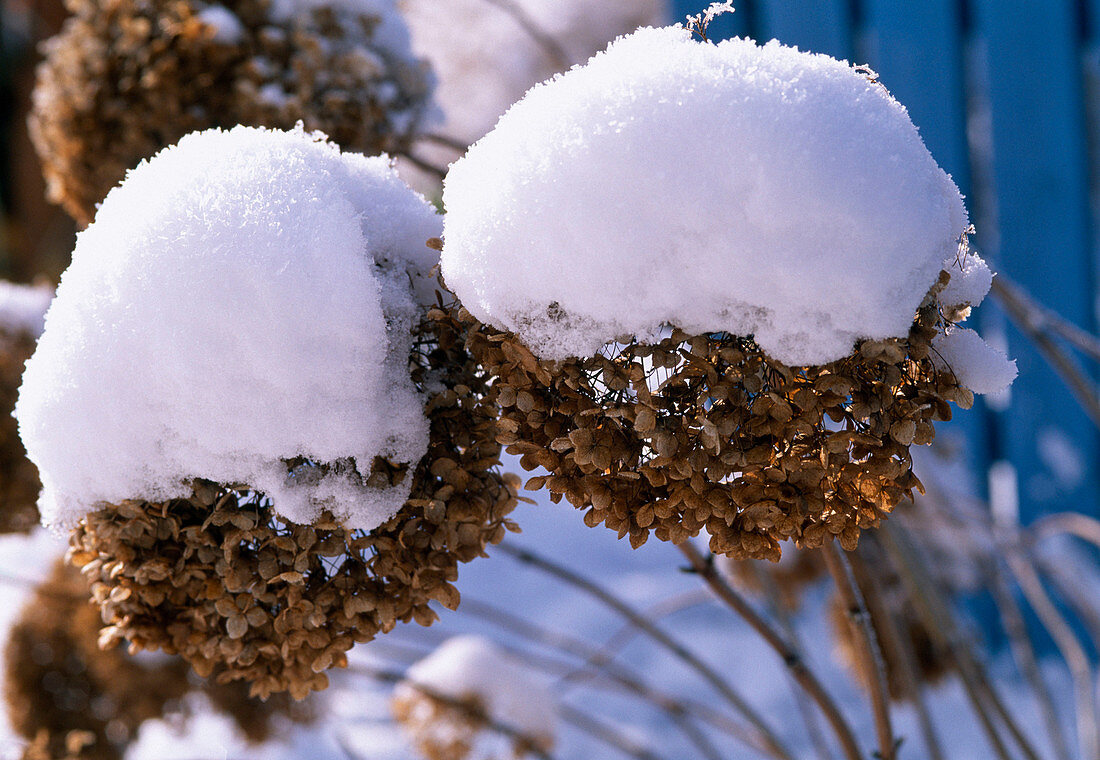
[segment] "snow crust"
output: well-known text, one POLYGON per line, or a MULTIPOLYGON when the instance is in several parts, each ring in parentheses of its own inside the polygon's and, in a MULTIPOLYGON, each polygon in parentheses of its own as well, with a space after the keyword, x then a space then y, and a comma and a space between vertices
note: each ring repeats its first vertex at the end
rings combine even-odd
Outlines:
POLYGON ((379 491, 344 473, 299 480, 288 477, 285 460, 300 456, 326 464, 353 457, 365 472, 376 454, 398 462, 417 462, 427 447, 428 424, 407 370, 412 325, 433 291, 426 276, 436 257, 423 243, 440 232, 440 220, 429 204, 399 181, 388 158, 342 153, 320 135, 239 127, 191 134, 134 170, 104 201, 93 224, 78 236, 72 264, 63 275, 37 351, 28 364, 15 412, 30 459, 39 467, 44 487, 39 506, 45 523, 68 527, 99 503, 132 498, 159 500, 187 495, 193 477, 250 486, 271 495, 277 511, 292 521, 308 522, 326 507, 351 528, 371 529, 393 514, 407 497, 408 485, 379 491))
POLYGON ((641 30, 612 44, 586 64, 532 89, 451 170, 445 182, 444 278, 470 311, 481 320, 516 333, 545 359, 588 356, 619 335, 654 338, 666 322, 692 332, 721 331, 750 335, 773 357, 791 365, 821 364, 849 354, 856 340, 906 335, 917 307, 947 261, 953 260, 968 217, 957 187, 930 156, 904 108, 883 89, 840 61, 770 42, 762 47, 741 38, 708 45, 675 27, 641 30))
POLYGON ((546 685, 492 641, 481 636, 466 635, 450 638, 430 654, 406 670, 406 680, 413 685, 401 684, 395 692, 397 698, 402 690, 423 686, 444 696, 458 700, 475 698, 491 717, 529 737, 552 739, 556 732, 556 701, 546 685))
POLYGON ((53 287, 43 285, 23 285, 0 280, 0 330, 12 333, 25 333, 35 337, 41 334, 44 324, 44 316, 54 295, 53 287))
POLYGON ((933 360, 942 369, 949 369, 962 386, 977 394, 989 394, 1001 391, 1008 387, 1016 377, 1018 372, 1015 360, 1009 360, 1003 352, 990 345, 973 329, 956 328, 932 340, 933 360))

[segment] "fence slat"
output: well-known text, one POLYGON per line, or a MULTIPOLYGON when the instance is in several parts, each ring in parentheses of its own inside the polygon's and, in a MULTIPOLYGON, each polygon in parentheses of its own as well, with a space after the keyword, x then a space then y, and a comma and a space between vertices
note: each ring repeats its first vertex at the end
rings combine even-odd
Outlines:
MULTIPOLYGON (((857 58, 864 58, 879 73, 882 82, 900 102, 906 106, 925 143, 936 160, 953 178, 968 199, 971 194, 970 166, 968 145, 962 21, 956 0, 925 0, 921 3, 899 3, 894 0, 865 0, 865 32, 859 41, 857 58)), ((969 471, 975 474, 973 486, 983 490, 990 462, 988 412, 980 399, 972 411, 956 416, 950 424, 936 426, 941 439, 964 443, 969 471)))
POLYGON ((802 0, 796 3, 789 0, 761 0, 755 4, 761 41, 774 38, 786 44, 796 46, 803 50, 828 54, 838 58, 848 59, 852 58, 853 40, 852 21, 847 0, 802 0))
MULTIPOLYGON (((1042 302, 1085 328, 1093 328, 1093 282, 1089 241, 1087 165, 1082 86, 1078 67, 1077 20, 1072 3, 1029 0, 976 0, 977 33, 984 43, 992 113, 993 165, 999 228, 999 250, 994 252, 998 264, 1042 302)), ((1097 434, 1060 381, 1017 332, 1009 330, 1009 348, 1021 371, 1012 393, 1012 406, 1002 420, 1006 450, 1017 471, 1023 519, 1069 507, 1097 514, 1097 434)))

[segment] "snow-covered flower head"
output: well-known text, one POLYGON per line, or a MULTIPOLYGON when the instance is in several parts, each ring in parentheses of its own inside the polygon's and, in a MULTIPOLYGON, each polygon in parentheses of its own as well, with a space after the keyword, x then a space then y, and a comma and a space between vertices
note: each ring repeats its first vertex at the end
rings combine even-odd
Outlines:
POLYGON ((239 127, 192 134, 133 171, 106 199, 94 223, 81 234, 21 388, 17 411, 23 441, 42 474, 41 515, 51 525, 73 528, 71 558, 88 577, 107 624, 104 643, 126 638, 137 648, 161 648, 182 654, 201 673, 249 680, 259 695, 288 690, 297 698, 328 684, 323 670, 343 663, 348 648, 404 621, 433 622, 430 600, 455 607, 457 567, 503 537, 515 498, 514 485, 499 474, 485 379, 463 348, 465 340, 428 308, 440 297, 429 274, 437 255, 425 245, 441 224, 433 208, 400 181, 388 159, 341 152, 320 135, 239 127))
POLYGON ((529 91, 451 170, 445 182, 443 276, 465 306, 454 318, 469 325, 472 350, 496 378, 493 388, 503 408, 500 438, 527 468, 550 471, 529 481, 585 510, 588 525, 603 523, 638 546, 651 534, 677 543, 707 528, 712 551, 732 557, 778 558, 782 539, 813 548, 836 536, 847 549, 916 488, 909 446, 932 441, 932 421, 950 418, 949 401, 970 405, 970 379, 984 392, 1015 374, 1006 358, 989 355, 980 376, 953 349, 968 333, 948 332, 989 289, 989 269, 967 249, 968 216, 957 188, 931 157, 905 111, 867 72, 831 58, 744 39, 707 44, 678 28, 639 30, 578 67, 529 91))
POLYGON ((408 31, 392 0, 225 0, 220 3, 186 0, 121 1, 67 0, 73 14, 59 35, 46 43, 46 58, 39 70, 30 130, 43 165, 51 200, 58 202, 83 225, 93 218, 96 205, 130 168, 191 131, 242 124, 290 129, 300 119, 308 129, 320 129, 345 148, 369 153, 403 151, 434 112, 430 96, 433 82, 424 64, 411 55, 408 31))
POLYGON ((395 687, 393 701, 395 715, 419 753, 430 760, 500 760, 525 758, 534 748, 546 753, 554 746, 556 731, 556 701, 546 685, 509 654, 489 640, 479 636, 462 636, 449 639, 430 654, 410 667, 404 680, 395 687))

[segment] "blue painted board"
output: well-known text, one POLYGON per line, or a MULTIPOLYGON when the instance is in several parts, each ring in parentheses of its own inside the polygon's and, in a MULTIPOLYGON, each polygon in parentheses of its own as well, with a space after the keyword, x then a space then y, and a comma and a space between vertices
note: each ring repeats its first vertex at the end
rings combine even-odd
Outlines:
MULTIPOLYGON (((1077 16, 1071 3, 1030 0, 975 0, 977 34, 983 40, 989 83, 999 242, 996 258, 1002 270, 1023 284, 1039 300, 1088 330, 1094 328, 1093 303, 1096 290, 1091 255, 1083 91, 1080 77, 1077 16)), ((1022 513, 1025 521, 1041 513, 1071 508, 1098 514, 1098 443, 1096 431, 1062 383, 1020 334, 1009 330, 1009 348, 1019 365, 1020 375, 1012 390, 1012 407, 1002 420, 1005 449, 1017 469, 1022 513)))
MULTIPOLYGON (((960 9, 956 0, 926 0, 920 3, 899 3, 894 0, 865 0, 865 26, 859 53, 880 75, 880 80, 907 109, 934 158, 953 178, 969 201, 972 194, 970 158, 967 136, 966 89, 964 69, 965 53, 960 9)), ((990 430, 985 405, 979 401, 972 410, 957 413, 951 423, 936 426, 939 436, 962 445, 970 472, 976 475, 973 486, 983 491, 991 457, 990 430)), ((982 237, 980 228, 974 242, 981 246, 982 237)), ((972 319, 976 324, 981 316, 976 313, 972 319)))
POLYGON ((762 0, 758 0, 754 7, 756 13, 761 41, 774 38, 786 44, 796 46, 803 50, 828 54, 838 58, 851 59, 853 54, 853 25, 848 0, 762 0))

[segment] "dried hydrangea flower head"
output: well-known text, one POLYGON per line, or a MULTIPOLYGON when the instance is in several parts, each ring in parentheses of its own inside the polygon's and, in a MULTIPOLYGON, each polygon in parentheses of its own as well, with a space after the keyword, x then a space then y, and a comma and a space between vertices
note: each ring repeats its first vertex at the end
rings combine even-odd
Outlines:
POLYGON ((779 558, 781 539, 811 548, 836 535, 848 549, 917 486, 908 447, 932 440, 932 422, 950 417, 949 400, 968 406, 973 394, 1012 376, 1014 367, 988 347, 978 366, 951 347, 974 333, 948 330, 988 290, 988 267, 964 248, 967 214, 956 186, 932 159, 903 108, 882 87, 842 61, 740 38, 715 44, 695 41, 685 29, 641 29, 569 73, 534 88, 449 173, 445 186, 444 277, 464 306, 454 317, 471 330, 471 350, 496 378, 493 387, 503 408, 500 439, 526 466, 549 471, 531 482, 585 510, 590 526, 601 522, 638 545, 651 534, 677 543, 707 528, 713 551, 736 558, 779 558))
POLYGON ((30 358, 43 326, 43 316, 53 296, 53 289, 47 286, 27 286, 0 281, 0 533, 25 533, 37 526, 39 519, 36 503, 41 486, 36 467, 27 459, 24 447, 19 438, 17 424, 10 411, 14 408, 26 361, 30 358))
POLYGON ((724 556, 720 557, 717 566, 720 572, 735 586, 783 606, 786 610, 795 611, 801 608, 805 592, 826 575, 826 567, 819 551, 813 550, 793 550, 787 549, 776 563, 764 563, 753 559, 739 560, 724 556))
POLYGON ((225 0, 221 4, 189 0, 66 0, 72 15, 58 36, 47 42, 34 94, 31 134, 44 168, 50 199, 61 204, 80 224, 88 224, 107 192, 136 164, 192 131, 243 124, 289 129, 300 119, 308 130, 320 129, 343 147, 368 154, 402 152, 410 145, 431 105, 431 77, 425 65, 410 53, 407 29, 392 0, 225 0))
POLYGON ((237 682, 223 685, 206 682, 198 684, 189 681, 187 664, 178 658, 161 657, 145 662, 117 649, 99 649, 98 641, 101 624, 98 608, 89 602, 87 585, 77 569, 59 560, 46 580, 35 589, 9 635, 5 650, 5 699, 10 720, 17 733, 31 742, 23 756, 29 760, 38 756, 54 759, 71 755, 87 760, 119 760, 144 721, 161 717, 188 692, 200 687, 207 695, 214 709, 231 717, 249 741, 260 743, 270 736, 272 718, 279 714, 300 721, 309 717, 286 698, 262 702, 247 695, 247 687, 237 682))
POLYGON ((318 135, 239 128, 193 134, 141 166, 107 197, 94 223, 81 235, 26 373, 17 408, 21 435, 42 474, 41 513, 50 524, 73 528, 72 560, 83 568, 106 620, 105 643, 125 637, 135 646, 179 653, 202 673, 250 680, 257 695, 288 690, 297 698, 327 683, 322 671, 343 661, 348 648, 404 621, 432 622, 431 599, 454 607, 457 564, 478 556, 506 531, 516 489, 496 471, 499 453, 485 376, 464 350, 464 338, 429 300, 440 298, 430 272, 438 255, 423 243, 439 230, 439 218, 429 204, 401 183, 388 160, 341 152, 318 135))
POLYGON ((556 729, 556 702, 545 685, 536 679, 507 653, 488 640, 477 636, 462 636, 448 640, 429 655, 409 668, 405 680, 395 686, 392 701, 393 713, 419 754, 427 760, 517 760, 531 756, 533 751, 547 753, 553 748, 556 729))

